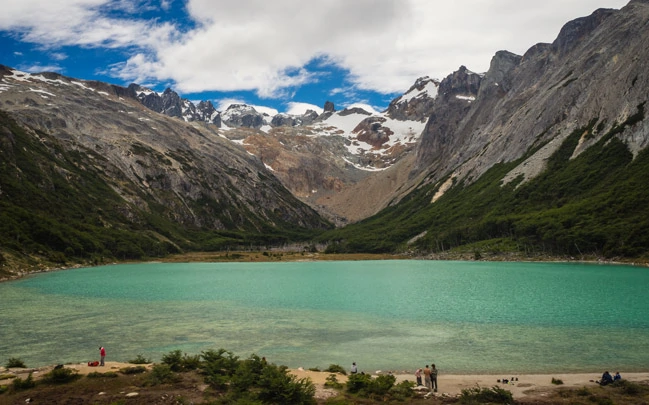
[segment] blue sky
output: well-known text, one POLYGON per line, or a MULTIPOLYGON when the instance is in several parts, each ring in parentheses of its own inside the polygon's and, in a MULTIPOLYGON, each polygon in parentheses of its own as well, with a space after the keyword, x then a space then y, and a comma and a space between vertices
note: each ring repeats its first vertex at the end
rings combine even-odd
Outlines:
POLYGON ((462 65, 476 72, 486 72, 492 56, 500 49, 522 54, 537 42, 552 42, 565 22, 591 13, 598 8, 622 8, 628 1, 610 0, 548 0, 534 4, 517 0, 467 0, 460 2, 433 0, 333 0, 323 1, 295 0, 89 0, 5 0, 0 15, 0 63, 27 72, 53 71, 79 79, 98 80, 125 86, 134 82, 161 92, 169 86, 189 100, 210 100, 221 110, 233 101, 268 107, 279 112, 301 113, 307 108, 321 108, 326 100, 333 101, 338 109, 355 104, 365 104, 382 111, 393 98, 406 91, 418 77, 425 76, 442 79, 462 65))

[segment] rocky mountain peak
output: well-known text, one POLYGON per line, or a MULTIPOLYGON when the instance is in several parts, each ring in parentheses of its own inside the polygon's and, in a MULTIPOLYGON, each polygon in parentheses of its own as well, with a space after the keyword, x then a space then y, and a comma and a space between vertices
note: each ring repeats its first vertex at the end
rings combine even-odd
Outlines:
POLYGON ((337 111, 335 109, 334 103, 330 101, 326 101, 324 105, 324 112, 333 112, 337 111))
POLYGON ((439 86, 439 91, 441 95, 445 97, 458 96, 464 96, 469 97, 477 95, 483 75, 472 72, 462 65, 459 69, 442 80, 439 86))
POLYGON ((558 36, 552 45, 554 50, 558 53, 562 55, 568 52, 584 38, 588 36, 605 20, 616 12, 616 10, 610 9, 599 9, 588 16, 575 19, 565 24, 560 31, 558 36))
POLYGON ((392 100, 386 112, 388 116, 394 119, 403 121, 408 120, 419 121, 423 122, 427 119, 431 112, 434 101, 438 93, 439 81, 431 78, 428 76, 424 76, 417 79, 413 85, 402 95, 392 100))
POLYGON ((314 122, 318 117, 318 113, 312 110, 307 110, 304 114, 298 115, 293 115, 284 113, 280 113, 274 116, 273 117, 270 124, 274 127, 287 126, 291 127, 308 125, 314 122))
POLYGON ((225 112, 221 113, 221 121, 229 127, 236 127, 234 128, 242 127, 253 128, 260 129, 265 123, 265 116, 253 107, 246 104, 231 104, 226 110, 225 112))

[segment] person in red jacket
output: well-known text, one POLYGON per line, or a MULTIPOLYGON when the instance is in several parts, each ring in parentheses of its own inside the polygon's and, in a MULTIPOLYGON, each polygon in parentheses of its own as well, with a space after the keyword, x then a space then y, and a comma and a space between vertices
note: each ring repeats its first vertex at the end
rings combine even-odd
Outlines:
POLYGON ((105 366, 104 360, 105 362, 106 351, 104 347, 102 346, 99 348, 100 352, 100 366, 105 366))

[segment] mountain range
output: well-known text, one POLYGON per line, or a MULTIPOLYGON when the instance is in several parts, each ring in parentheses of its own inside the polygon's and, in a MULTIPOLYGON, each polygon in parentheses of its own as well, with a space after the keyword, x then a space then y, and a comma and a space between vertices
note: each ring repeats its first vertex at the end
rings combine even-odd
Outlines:
POLYGON ((646 188, 649 123, 644 114, 649 91, 647 39, 649 35, 649 0, 633 0, 620 10, 601 9, 564 25, 553 43, 533 45, 523 56, 504 51, 496 52, 486 73, 474 73, 463 66, 440 81, 424 76, 380 113, 357 107, 339 110, 326 101, 322 113, 268 115, 242 103, 218 112, 209 100, 193 103, 169 89, 159 93, 133 83, 127 87, 66 77, 55 73, 30 74, 0 65, 0 142, 2 157, 0 184, 1 261, 7 266, 38 266, 45 262, 92 261, 154 257, 181 251, 265 247, 294 242, 325 247, 327 251, 401 252, 424 256, 465 247, 477 258, 505 251, 553 255, 643 258, 649 249, 649 192, 646 188))

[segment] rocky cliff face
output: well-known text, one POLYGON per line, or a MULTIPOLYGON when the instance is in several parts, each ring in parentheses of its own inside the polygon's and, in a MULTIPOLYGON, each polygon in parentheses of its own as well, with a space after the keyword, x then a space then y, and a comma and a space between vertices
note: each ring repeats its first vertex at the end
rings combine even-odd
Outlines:
MULTIPOLYGON (((101 178, 123 197, 122 209, 134 222, 145 221, 146 213, 162 209, 168 218, 183 226, 208 230, 245 230, 253 232, 272 227, 320 228, 327 225, 316 212, 292 196, 258 159, 252 157, 241 147, 219 136, 215 125, 196 122, 188 123, 155 112, 131 98, 123 98, 115 93, 129 94, 132 90, 101 86, 57 75, 32 75, 0 67, 0 108, 21 124, 30 135, 43 141, 60 143, 65 150, 80 153, 87 165, 100 173, 101 178)), ((150 98, 163 102, 155 105, 169 114, 175 114, 178 100, 170 91, 159 98, 150 98)))
MULTIPOLYGON (((417 150, 416 174, 425 174, 431 182, 449 175, 456 180, 473 181, 496 163, 513 161, 522 157, 531 150, 537 150, 511 173, 510 178, 521 176, 528 178, 535 176, 545 167, 546 159, 570 133, 579 128, 595 128, 585 132, 577 153, 597 141, 600 137, 638 112, 647 100, 649 55, 646 44, 649 39, 649 1, 633 1, 621 10, 597 10, 592 15, 566 23, 553 44, 537 44, 521 57, 507 52, 499 52, 494 56, 489 70, 484 76, 473 74, 462 68, 442 81, 439 92, 417 150)), ((617 136, 625 141, 631 150, 636 152, 647 146, 649 135, 648 124, 646 120, 623 129, 617 136)))
POLYGON ((146 107, 156 112, 172 117, 178 118, 188 122, 198 121, 210 123, 220 127, 221 123, 220 113, 216 110, 210 101, 202 101, 197 105, 186 99, 182 98, 174 91, 168 88, 161 94, 136 84, 132 84, 127 88, 127 93, 129 97, 137 99, 146 107))
POLYGON ((410 120, 423 121, 427 120, 431 113, 437 95, 440 82, 427 76, 418 79, 403 95, 392 100, 386 112, 389 117, 400 120, 410 120))

